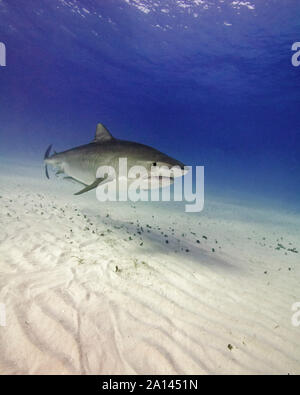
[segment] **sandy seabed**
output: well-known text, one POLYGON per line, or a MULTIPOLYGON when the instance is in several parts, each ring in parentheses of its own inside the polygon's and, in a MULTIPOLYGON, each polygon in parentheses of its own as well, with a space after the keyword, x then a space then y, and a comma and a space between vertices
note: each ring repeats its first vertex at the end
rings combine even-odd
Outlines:
POLYGON ((41 166, 0 164, 0 302, 6 307, 6 326, 0 326, 0 374, 276 374, 300 374, 300 327, 292 326, 292 305, 300 300, 300 253, 295 252, 300 248, 300 216, 286 214, 275 211, 245 207, 208 200, 204 212, 197 214, 185 213, 182 205, 171 203, 98 203, 93 192, 80 196, 72 195, 81 187, 70 182, 57 179, 45 180, 41 166))

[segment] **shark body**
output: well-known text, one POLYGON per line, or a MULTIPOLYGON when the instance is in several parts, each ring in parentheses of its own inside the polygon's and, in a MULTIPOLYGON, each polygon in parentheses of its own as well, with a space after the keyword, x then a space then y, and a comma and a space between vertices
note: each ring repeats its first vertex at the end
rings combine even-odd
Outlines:
MULTIPOLYGON (((47 149, 44 160, 46 168, 46 174, 49 179, 47 165, 51 165, 57 169, 57 174, 62 173, 84 185, 83 189, 76 193, 76 196, 95 188, 102 183, 111 181, 111 179, 105 178, 97 178, 97 171, 100 166, 110 166, 118 170, 119 158, 127 158, 128 168, 135 166, 143 166, 147 171, 147 181, 149 180, 156 168, 166 169, 156 173, 159 182, 159 186, 164 186, 173 182, 175 177, 184 175, 186 171, 183 163, 149 146, 134 142, 116 139, 111 134, 100 122, 97 126, 95 138, 91 143, 77 147, 71 149, 60 153, 55 153, 50 156, 51 146, 47 149), (166 170, 176 167, 178 171, 170 175, 170 171, 166 170)), ((117 177, 119 176, 117 171, 117 177)))

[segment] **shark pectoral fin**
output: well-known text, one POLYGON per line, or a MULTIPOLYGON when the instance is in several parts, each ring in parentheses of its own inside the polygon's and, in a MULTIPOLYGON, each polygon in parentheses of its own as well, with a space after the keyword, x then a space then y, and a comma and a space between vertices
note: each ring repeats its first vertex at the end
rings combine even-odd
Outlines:
POLYGON ((96 188, 97 186, 105 180, 105 178, 99 178, 95 180, 96 181, 91 184, 92 185, 87 186, 78 192, 73 195, 80 195, 89 191, 96 188))
POLYGON ((77 183, 86 187, 87 185, 80 181, 75 179, 75 178, 68 176, 66 176, 62 179, 72 181, 76 183, 77 183))

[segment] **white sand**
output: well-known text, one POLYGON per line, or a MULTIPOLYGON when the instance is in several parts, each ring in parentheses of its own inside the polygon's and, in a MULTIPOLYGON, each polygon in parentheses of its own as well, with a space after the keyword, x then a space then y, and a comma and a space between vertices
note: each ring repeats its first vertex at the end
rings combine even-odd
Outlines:
POLYGON ((185 214, 180 205, 170 204, 136 204, 136 209, 129 203, 98 203, 93 192, 77 197, 72 195, 79 187, 67 181, 45 180, 42 168, 1 164, 0 177, 0 303, 6 304, 7 326, 0 328, 0 372, 10 374, 135 374, 217 374, 237 373, 300 374, 300 327, 291 326, 292 304, 300 301, 300 254, 275 249, 278 242, 289 248, 300 248, 300 218, 292 215, 207 201, 205 212, 198 214, 185 214), (144 231, 140 236, 135 232, 138 219, 144 231), (166 239, 160 232, 168 234, 166 239))

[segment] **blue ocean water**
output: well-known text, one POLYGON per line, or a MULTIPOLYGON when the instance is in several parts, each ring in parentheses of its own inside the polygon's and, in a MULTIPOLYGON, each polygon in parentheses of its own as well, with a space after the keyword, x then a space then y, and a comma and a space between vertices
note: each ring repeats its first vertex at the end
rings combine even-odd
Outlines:
POLYGON ((57 152, 92 140, 97 122, 103 122, 115 137, 149 144, 190 165, 204 165, 206 192, 238 202, 261 202, 299 211, 300 175, 300 68, 292 65, 292 44, 300 40, 300 3, 296 0, 257 0, 241 1, 219 0, 43 0, 0 0, 0 41, 6 45, 6 67, 0 67, 0 154, 2 158, 42 161, 45 149, 52 142, 57 152))

